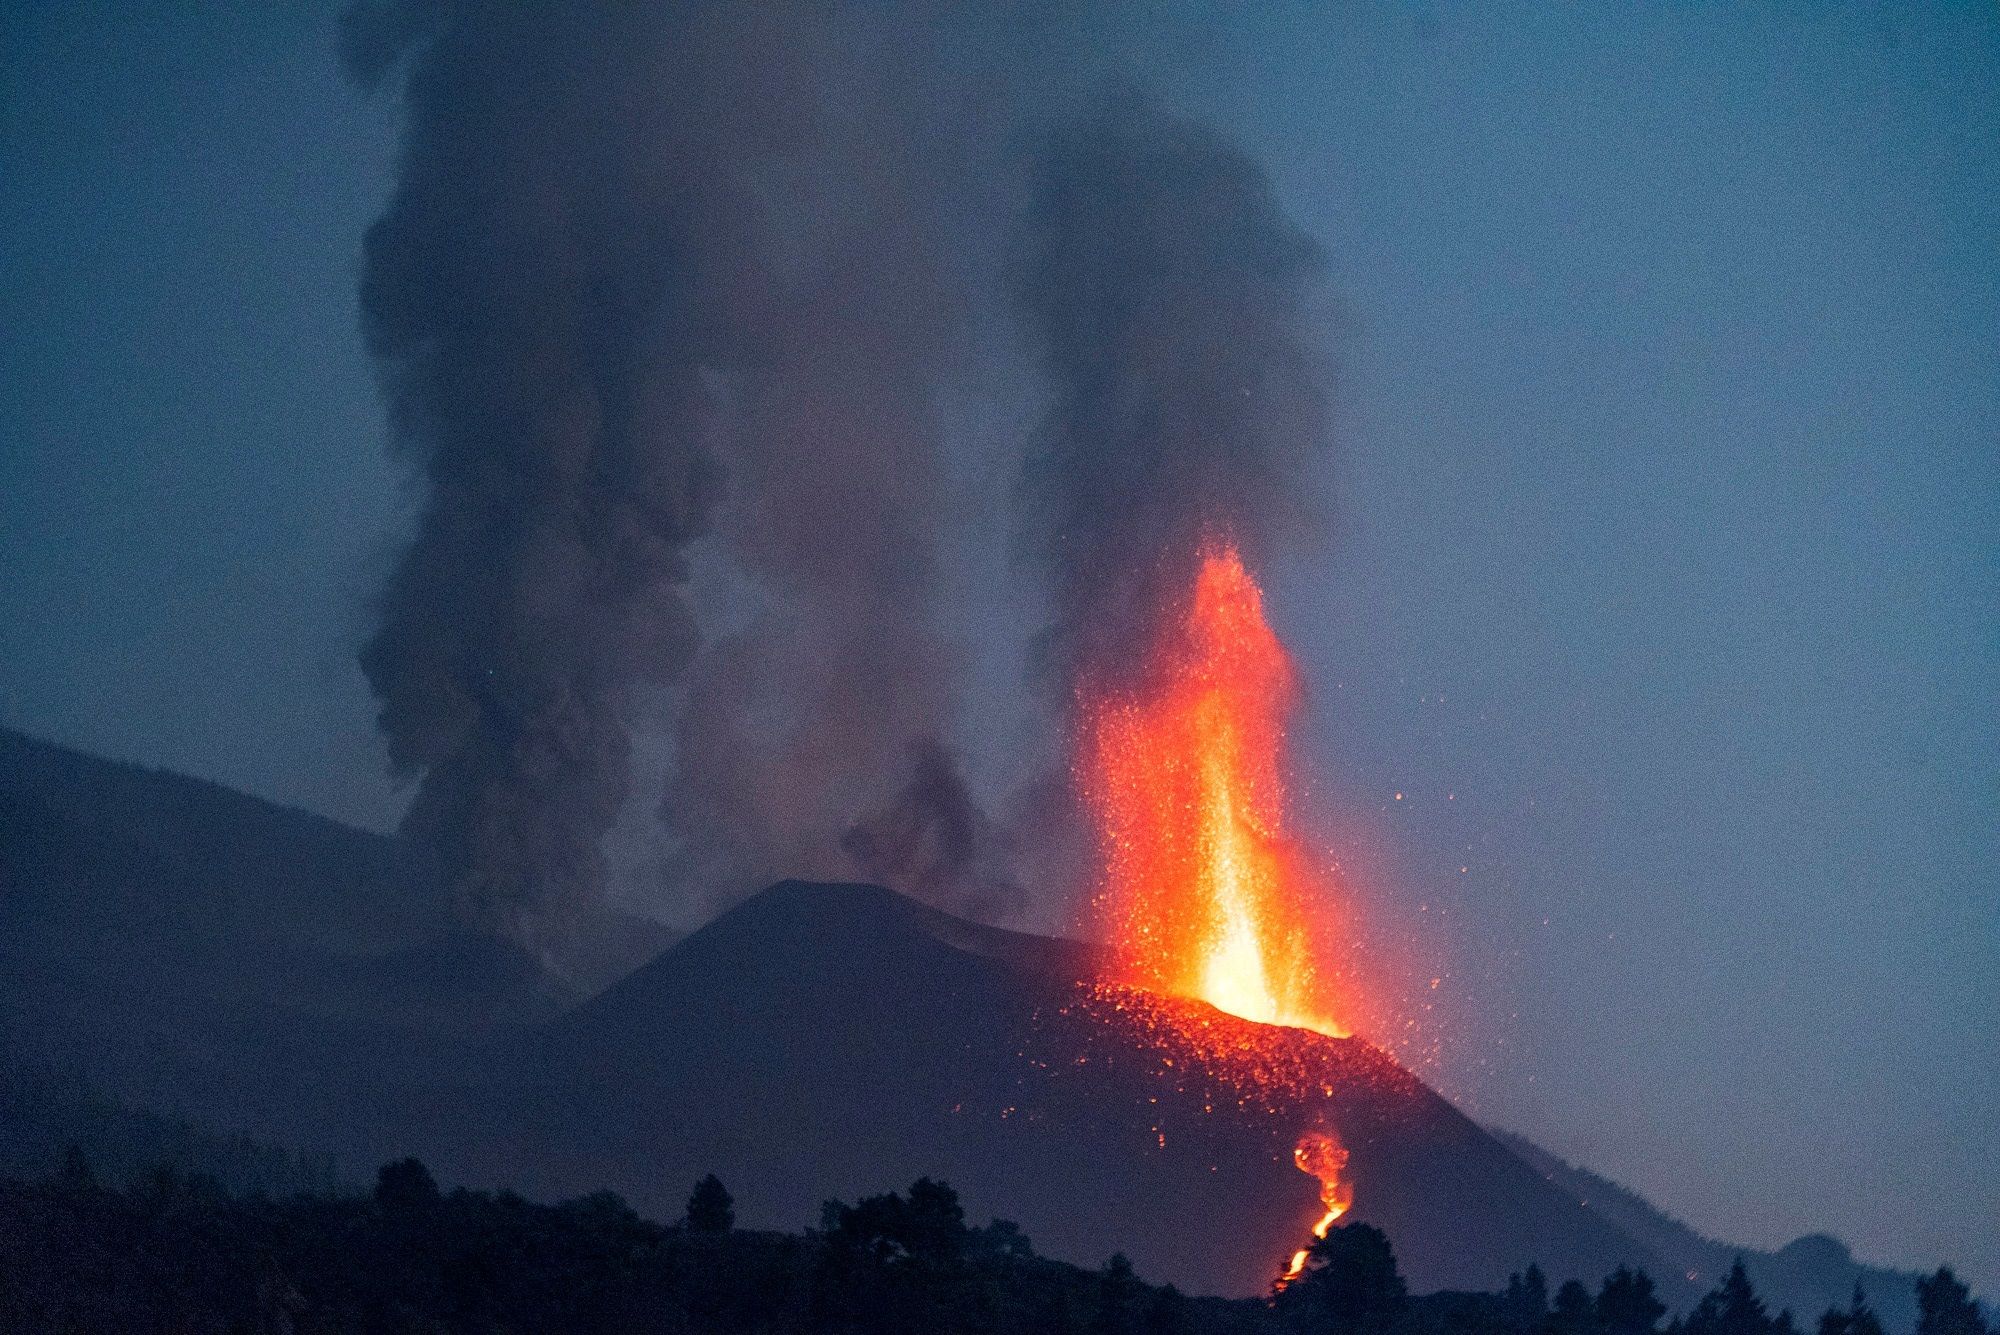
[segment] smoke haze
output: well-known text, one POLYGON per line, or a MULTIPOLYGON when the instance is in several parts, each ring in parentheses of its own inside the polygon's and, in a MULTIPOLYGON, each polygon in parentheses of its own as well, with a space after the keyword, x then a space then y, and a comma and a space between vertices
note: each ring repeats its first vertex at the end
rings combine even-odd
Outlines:
POLYGON ((983 918, 1022 906, 1021 845, 1035 845, 1035 878, 1055 878, 1063 805, 1046 781, 1015 797, 1007 824, 985 815, 952 753, 966 654, 945 629, 940 551, 973 517, 951 481, 943 396, 977 371, 1005 271, 1053 404, 1020 486, 1022 543, 1052 602, 1044 662, 1054 681, 1109 667, 1206 522, 1225 526, 1253 551, 1288 522, 1297 471, 1321 436, 1320 400, 1301 341, 1301 290, 1318 257, 1283 219, 1256 164, 1134 93, 1104 100, 1056 131, 1025 136, 1061 82, 1033 52, 1048 14, 965 21, 918 4, 887 14, 829 6, 581 5, 551 15, 499 5, 406 2, 359 7, 347 21, 349 68, 368 83, 399 74, 404 123, 399 189, 367 239, 362 311, 401 450, 424 487, 414 535, 386 583, 362 658, 396 772, 418 785, 405 828, 435 850, 466 916, 556 961, 605 896, 604 837, 639 792, 653 791, 673 896, 717 907, 780 876, 865 876, 983 918), (733 574, 732 594, 698 609, 689 594, 690 558, 711 548, 733 574), (633 735, 650 716, 668 716, 661 781, 633 775, 633 735), (1017 188, 1023 141, 1033 188, 1017 188))
POLYGON ((1054 401, 1026 461, 1020 490, 1023 550, 1047 589, 1053 615, 1038 665, 1061 702, 1080 681, 1112 682, 1141 665, 1161 612, 1186 596, 1204 536, 1227 534, 1253 563, 1312 517, 1301 486, 1304 469, 1326 442, 1326 400, 1306 326, 1308 290, 1322 267, 1318 246, 1284 216, 1263 168, 1214 132, 1170 115, 1144 93, 1120 92, 1051 134, 1039 155, 1014 285, 1018 309, 1054 401))
MULTIPOLYGON (((426 487, 415 535, 386 584, 362 659, 396 771, 420 781, 405 827, 438 851, 463 911, 553 957, 602 882, 602 837, 628 793, 629 725, 635 690, 673 679, 695 652, 694 618, 684 596, 686 545, 707 529, 721 477, 704 432, 707 372, 735 356, 734 318, 756 271, 744 249, 754 223, 738 164, 753 147, 725 141, 704 109, 719 69, 757 36, 714 21, 669 27, 627 6, 529 7, 411 3, 358 8, 347 24, 349 66, 362 78, 381 78, 402 61, 404 123, 398 191, 367 237, 360 304, 400 447, 426 487)), ((730 133, 754 138, 760 128, 737 117, 730 133)))
POLYGON ((946 88, 933 62, 948 53, 943 35, 923 26, 895 34, 854 30, 832 35, 854 45, 827 62, 810 149, 778 182, 787 215, 784 290, 760 334, 725 436, 733 486, 722 534, 735 565, 763 596, 751 621, 708 646, 691 672, 675 735, 677 763, 663 813, 684 839, 680 870, 695 898, 723 902, 785 876, 874 878, 957 910, 990 914, 1013 906, 1019 894, 992 865, 993 841, 944 743, 956 710, 963 654, 939 626, 940 550, 949 531, 968 522, 946 483, 940 392, 967 369, 971 268, 945 214, 962 192, 964 161, 983 147, 968 141, 967 87, 946 88))

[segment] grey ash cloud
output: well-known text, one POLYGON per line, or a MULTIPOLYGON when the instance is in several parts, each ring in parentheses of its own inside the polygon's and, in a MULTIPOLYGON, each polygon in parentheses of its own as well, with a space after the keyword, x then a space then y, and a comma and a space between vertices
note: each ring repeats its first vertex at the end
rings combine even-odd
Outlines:
POLYGON ((400 75, 403 129, 397 190, 367 237, 360 306, 401 453, 423 488, 414 534, 382 590, 362 657, 394 768, 418 784, 405 828, 435 848, 468 917, 555 956, 602 881, 602 837, 629 793, 630 723, 636 692, 674 680, 699 647, 695 618, 685 595, 687 546, 708 529, 723 480, 707 428, 713 374, 741 357, 743 310, 756 304, 755 217, 742 163, 782 127, 708 116, 723 83, 718 71, 761 67, 741 57, 760 35, 705 9, 670 25, 638 7, 608 3, 558 7, 410 2, 357 8, 347 20, 349 66, 364 80, 400 75))
MULTIPOLYGON (((1012 290, 1053 404, 1024 474, 1022 536, 1054 607, 1049 649, 1058 676, 1121 661, 1128 633, 1208 522, 1257 547, 1289 522, 1299 469, 1323 435, 1321 400, 1304 347, 1302 291, 1318 264, 1315 248, 1283 219, 1261 170, 1236 148, 1132 95, 1097 102, 1021 150, 1023 129, 1063 102, 1033 39, 1061 9, 970 20, 939 7, 596 3, 551 7, 403 0, 356 7, 346 25, 350 69, 399 90, 403 137, 396 193, 366 239, 361 309, 401 455, 418 485, 413 533, 380 592, 362 657, 394 768, 416 787, 405 829, 435 851, 464 915, 559 962, 606 895, 605 836, 642 792, 662 794, 652 820, 673 848, 672 893, 716 906, 779 876, 872 876, 959 911, 1002 917, 1022 904, 1018 838, 984 812, 950 748, 965 679, 965 651, 945 628, 943 556, 969 518, 951 480, 944 397, 987 356, 1015 218, 1012 290), (733 570, 737 594, 697 607, 689 581, 697 557, 733 570), (671 717, 658 774, 634 774, 634 734, 663 712, 671 717)), ((1035 793, 1032 842, 1048 842, 1049 795, 1035 793)))
POLYGON ((1284 214, 1264 167, 1215 131, 1172 115, 1145 93, 1126 89, 1051 130, 1038 155, 1026 221, 1018 240, 1013 288, 1018 312, 1052 397, 1020 483, 1022 547, 1049 594, 1052 618, 1041 652, 1046 681, 1061 696, 1083 677, 1114 679, 1137 666, 1160 607, 1170 606, 1191 583, 1192 564, 1206 535, 1227 534, 1255 562, 1315 519, 1303 478, 1328 437, 1323 367, 1313 345, 1311 295, 1324 265, 1319 246, 1284 214))

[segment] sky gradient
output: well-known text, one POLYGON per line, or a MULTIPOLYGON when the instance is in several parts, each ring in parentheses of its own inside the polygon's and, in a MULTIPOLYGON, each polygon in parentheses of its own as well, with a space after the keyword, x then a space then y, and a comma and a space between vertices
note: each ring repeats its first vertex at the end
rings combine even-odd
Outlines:
MULTIPOLYGON (((1907 16, 1851 11, 1403 6, 1266 6, 1228 18, 1189 7, 1122 62, 1249 143, 1333 261, 1326 341, 1340 369, 1328 541, 1272 575, 1270 604, 1314 691, 1304 750, 1373 941, 1412 986, 1443 978, 1422 1019, 1425 1073, 1476 1112, 1632 1186, 1712 1235, 1765 1247, 1823 1228, 1884 1263, 1958 1262, 1989 1295, 2000 1291, 2000 897, 1995 886, 2000 761, 2000 9, 1968 3, 1907 16)), ((0 558, 0 719, 75 746, 184 770, 379 829, 397 817, 354 648, 407 514, 354 319, 360 236, 389 191, 393 108, 340 78, 327 6, 126 3, 5 9, 0 42, 0 558)), ((985 688, 962 741, 992 775, 1028 725, 1017 634, 1034 616, 1019 591, 962 601, 985 688)), ((979 583, 999 536, 970 532, 962 562, 979 583)))

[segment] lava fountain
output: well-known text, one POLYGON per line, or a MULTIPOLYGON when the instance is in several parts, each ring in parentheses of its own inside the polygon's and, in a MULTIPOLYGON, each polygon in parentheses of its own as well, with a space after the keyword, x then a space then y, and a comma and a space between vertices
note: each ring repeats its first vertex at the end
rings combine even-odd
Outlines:
POLYGON ((1327 1004, 1327 979, 1316 948, 1324 902, 1302 852, 1285 831, 1286 725, 1298 698, 1298 678, 1289 656, 1264 617, 1262 592, 1233 544, 1213 540, 1204 546, 1184 605, 1167 613, 1137 682, 1104 689, 1086 681, 1079 692, 1078 780, 1097 822, 1104 863, 1096 903, 1128 975, 1115 981, 1170 995, 1195 998, 1241 1018, 1346 1037, 1327 1004))
MULTIPOLYGON (((1300 694, 1296 669, 1264 614, 1262 591, 1233 543, 1210 540, 1199 552, 1191 587, 1177 606, 1163 610, 1143 662, 1113 685, 1085 681, 1078 694, 1077 779, 1098 826, 1103 869, 1096 902, 1123 972, 1105 985, 1201 1001, 1244 1020, 1347 1037, 1329 1005, 1324 886, 1286 827, 1286 728, 1300 694)), ((1293 1162, 1320 1182, 1323 1212, 1311 1234, 1320 1240, 1352 1204, 1352 1190, 1343 1177, 1349 1152, 1322 1122, 1297 1140, 1293 1162)), ((1212 1054, 1214 1073, 1273 1097, 1264 1048, 1286 1046, 1253 1038, 1212 1054)), ((1208 1026, 1185 1010, 1114 1003, 1115 1013, 1162 1015, 1199 1036, 1208 1026)), ((1304 1271, 1311 1245, 1296 1252, 1276 1283, 1282 1288, 1304 1271)))

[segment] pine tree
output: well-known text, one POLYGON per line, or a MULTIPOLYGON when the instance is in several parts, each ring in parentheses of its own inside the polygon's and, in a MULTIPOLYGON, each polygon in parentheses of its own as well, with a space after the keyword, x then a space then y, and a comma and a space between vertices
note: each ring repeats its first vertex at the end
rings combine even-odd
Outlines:
POLYGON ((1653 1281, 1642 1271, 1634 1271, 1622 1265, 1606 1278, 1595 1301, 1596 1313, 1600 1327, 1611 1335, 1654 1335, 1658 1321, 1666 1312, 1665 1306, 1656 1299, 1653 1281))
POLYGON ((1596 1310, 1588 1292, 1581 1283, 1572 1279, 1564 1282, 1557 1291, 1546 1328, 1553 1335, 1598 1335, 1598 1320, 1596 1310))
POLYGON ((1503 1307, 1509 1319, 1516 1328, 1525 1331, 1539 1331, 1548 1316, 1548 1294, 1546 1277, 1538 1265, 1530 1263, 1525 1272, 1510 1273, 1507 1289, 1502 1299, 1503 1307))
POLYGON ((1685 1335, 1777 1335, 1777 1327, 1748 1278, 1742 1260, 1738 1258, 1720 1285, 1701 1299, 1685 1323, 1685 1335))
POLYGON ((720 1234, 730 1232, 734 1226, 733 1199, 720 1180, 710 1173, 697 1183, 686 1204, 686 1221, 689 1231, 707 1234, 720 1234))
POLYGON ((1986 1326, 1978 1307, 1970 1298, 1968 1287, 1956 1278, 1950 1267, 1941 1267, 1934 1275, 1917 1280, 1916 1291, 1919 1314, 1915 1335, 1987 1335, 1986 1326))
POLYGON ((1858 1282, 1854 1288, 1849 1309, 1845 1312, 1831 1308, 1820 1318, 1817 1329, 1819 1335, 1884 1335, 1884 1330, 1876 1314, 1867 1306, 1862 1288, 1858 1282))

